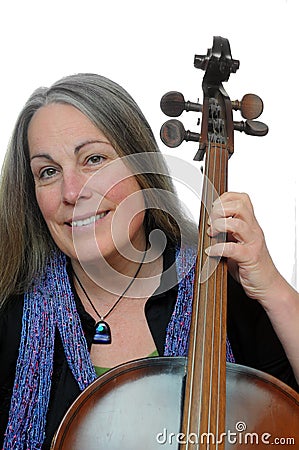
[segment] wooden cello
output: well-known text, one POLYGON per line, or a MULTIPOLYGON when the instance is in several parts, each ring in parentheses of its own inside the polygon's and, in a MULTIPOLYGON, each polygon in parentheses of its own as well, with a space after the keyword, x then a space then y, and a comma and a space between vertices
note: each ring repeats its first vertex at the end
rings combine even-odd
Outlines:
MULTIPOLYGON (((181 94, 172 91, 162 98, 161 107, 169 116, 179 116, 183 110, 202 111, 201 135, 185 131, 179 120, 173 119, 163 125, 161 131, 162 140, 170 146, 175 147, 185 140, 199 141, 199 149, 195 159, 200 160, 205 156, 205 173, 199 231, 199 246, 197 259, 188 357, 168 357, 150 358, 129 362, 111 370, 93 382, 77 399, 70 408, 56 433, 51 446, 52 450, 89 450, 102 449, 116 450, 163 449, 168 448, 184 450, 203 449, 236 449, 255 448, 266 449, 270 444, 280 448, 292 445, 299 448, 299 395, 289 387, 271 376, 259 371, 235 364, 226 363, 226 322, 227 268, 224 259, 207 258, 203 250, 211 244, 207 232, 207 220, 211 206, 216 197, 227 190, 227 162, 234 149, 233 132, 237 129, 253 135, 265 135, 268 128, 260 122, 253 121, 262 111, 262 102, 258 97, 251 95, 243 97, 242 102, 231 102, 222 85, 239 66, 238 61, 232 59, 228 40, 215 36, 212 49, 204 56, 195 56, 195 66, 205 70, 203 85, 204 98, 203 105, 186 102, 181 94), (240 109, 247 121, 235 123, 232 119, 232 109, 240 109)), ((220 242, 226 240, 223 235, 216 238, 220 242)))

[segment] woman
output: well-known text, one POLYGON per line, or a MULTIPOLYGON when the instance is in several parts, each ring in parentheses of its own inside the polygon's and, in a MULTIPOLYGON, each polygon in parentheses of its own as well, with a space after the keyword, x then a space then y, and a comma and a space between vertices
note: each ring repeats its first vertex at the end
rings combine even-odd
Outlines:
MULTIPOLYGON (((182 212, 167 170, 149 126, 136 104, 123 89, 111 81, 97 75, 79 74, 60 80, 51 87, 37 90, 28 101, 18 119, 3 168, 1 191, 1 230, 0 271, 2 303, 0 329, 0 410, 1 436, 5 433, 4 448, 49 448, 53 435, 67 408, 85 387, 104 371, 128 360, 153 355, 186 355, 192 295, 180 270, 191 271, 194 266, 196 228, 182 212), (179 326, 184 309, 184 326, 179 326)), ((263 309, 246 296, 242 287, 230 278, 227 359, 267 371, 296 388, 292 369, 263 309)), ((262 242, 261 249, 255 248, 248 260, 239 254, 234 255, 229 245, 226 250, 232 270, 253 298, 260 280, 265 282, 264 268, 257 268, 249 279, 250 263, 259 251, 263 254, 268 268, 269 257, 252 212, 244 216, 244 206, 231 205, 231 197, 224 197, 227 216, 252 221, 256 226, 255 236, 262 242)), ((210 233, 216 234, 224 225, 215 204, 210 233)), ((232 219, 229 228, 234 240, 248 240, 248 229, 235 231, 232 219)), ((261 303, 267 295, 266 291, 258 299, 261 303)), ((209 253, 218 252, 215 246, 209 253)))

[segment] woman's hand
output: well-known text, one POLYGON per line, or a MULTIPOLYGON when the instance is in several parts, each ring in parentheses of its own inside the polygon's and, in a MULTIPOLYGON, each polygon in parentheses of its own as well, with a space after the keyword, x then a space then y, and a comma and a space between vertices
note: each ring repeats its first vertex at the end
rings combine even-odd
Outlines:
POLYGON ((224 194, 214 202, 210 217, 210 227, 207 234, 214 236, 221 232, 227 232, 227 242, 213 245, 207 249, 208 256, 225 256, 228 261, 228 267, 233 277, 241 283, 248 297, 258 300, 266 311, 291 363, 298 383, 299 383, 299 354, 298 350, 299 334, 299 294, 282 276, 275 267, 267 248, 263 232, 256 219, 251 201, 247 194, 233 193, 229 192, 224 194))
POLYGON ((224 244, 217 244, 210 246, 207 252, 210 256, 225 256, 228 260, 228 268, 233 277, 241 283, 247 295, 258 300, 262 303, 266 302, 270 298, 274 286, 277 281, 277 277, 281 277, 274 264, 267 248, 263 232, 256 219, 251 201, 248 195, 242 193, 226 192, 214 202, 210 216, 208 234, 214 236, 221 232, 227 232, 227 242, 224 244))

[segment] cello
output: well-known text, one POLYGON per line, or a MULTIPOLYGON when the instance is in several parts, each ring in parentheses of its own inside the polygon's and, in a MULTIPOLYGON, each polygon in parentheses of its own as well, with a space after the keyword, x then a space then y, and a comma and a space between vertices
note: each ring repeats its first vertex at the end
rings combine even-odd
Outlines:
POLYGON ((177 119, 168 120, 161 128, 161 140, 170 147, 178 147, 184 140, 199 142, 199 149, 194 159, 198 161, 205 160, 205 166, 199 229, 199 242, 196 265, 189 344, 188 357, 169 357, 147 358, 129 362, 114 368, 97 379, 81 393, 67 412, 52 441, 51 450, 89 450, 102 449, 109 450, 170 449, 190 450, 201 449, 210 450, 255 448, 266 449, 271 444, 281 448, 287 445, 299 446, 299 395, 292 389, 272 376, 251 368, 226 362, 227 265, 223 258, 209 258, 203 250, 215 242, 225 242, 225 233, 211 239, 207 233, 207 220, 213 203, 217 197, 227 190, 227 173, 228 161, 234 150, 234 129, 250 135, 264 136, 268 130, 266 125, 254 120, 262 113, 263 105, 259 97, 249 93, 239 102, 230 100, 222 84, 239 68, 239 61, 232 59, 228 40, 221 37, 214 37, 213 46, 204 56, 195 55, 194 66, 205 71, 202 85, 204 94, 203 105, 189 102, 178 92, 169 92, 162 97, 161 104, 162 111, 173 118, 179 116, 184 110, 202 112, 201 134, 186 131, 177 119), (233 122, 232 109, 239 110, 246 121, 233 122))

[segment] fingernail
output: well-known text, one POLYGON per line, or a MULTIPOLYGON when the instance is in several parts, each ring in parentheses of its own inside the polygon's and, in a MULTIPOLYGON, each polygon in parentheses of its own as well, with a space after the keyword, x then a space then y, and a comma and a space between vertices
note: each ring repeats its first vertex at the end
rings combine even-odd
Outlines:
POLYGON ((205 249, 205 253, 209 256, 210 255, 210 251, 211 247, 209 247, 205 249))

